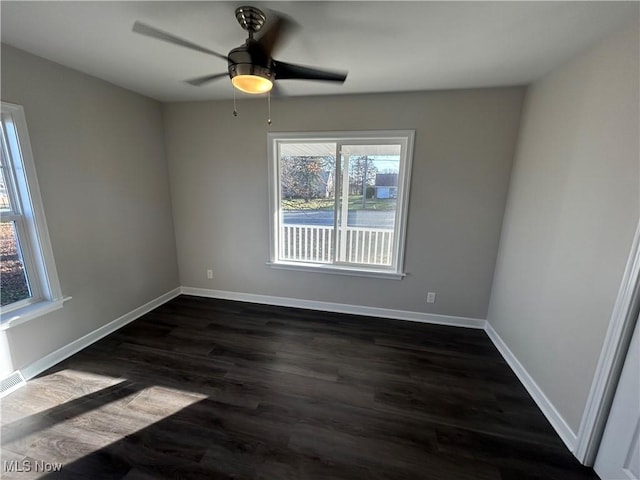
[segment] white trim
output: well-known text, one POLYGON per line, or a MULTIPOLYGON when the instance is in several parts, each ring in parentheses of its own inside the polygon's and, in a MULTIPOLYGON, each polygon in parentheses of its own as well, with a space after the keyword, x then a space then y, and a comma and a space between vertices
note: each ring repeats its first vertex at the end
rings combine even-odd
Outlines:
POLYGON ((542 390, 502 339, 488 321, 485 327, 485 331, 495 346, 521 382, 552 426, 556 432, 568 448, 572 453, 576 442, 576 435, 542 390))
MULTIPOLYGON (((491 325, 483 319, 363 306, 256 294, 189 287, 178 287, 145 304, 34 362, 22 370, 24 377, 28 380, 113 332, 181 294, 246 302, 376 317, 433 324, 479 329, 484 329, 488 336, 504 359, 534 400, 561 439, 579 460, 584 461, 579 455, 580 449, 588 445, 587 440, 594 439, 587 436, 588 413, 584 413, 578 436, 576 435, 542 390, 491 325)), ((632 252, 618 300, 630 299, 631 285, 638 287, 638 273, 640 269, 640 237, 637 231, 632 252)), ((594 401, 594 388, 609 377, 598 378, 602 373, 604 359, 601 358, 588 403, 594 401)), ((602 355, 611 361, 611 353, 604 355, 613 342, 613 329, 610 325, 602 355)), ((611 325, 621 320, 616 314, 611 325)), ((621 307, 616 303, 618 315, 621 307)))
POLYGON ((11 163, 14 175, 20 167, 24 173, 14 180, 22 185, 18 189, 24 216, 27 220, 25 226, 29 237, 22 247, 30 250, 29 256, 33 258, 33 267, 29 268, 28 274, 37 275, 30 282, 38 281, 38 285, 30 284, 30 288, 34 288, 42 299, 53 302, 61 300, 63 296, 55 262, 41 195, 24 109, 22 106, 6 102, 0 102, 2 113, 2 122, 14 129, 17 137, 17 142, 9 142, 7 153, 12 156, 11 163))
POLYGON ((214 298, 272 305, 359 315, 426 323, 462 327, 478 329, 484 329, 486 320, 474 318, 452 316, 419 312, 389 309, 376 307, 362 306, 329 302, 308 300, 274 296, 188 287, 181 287, 182 294, 204 297, 214 298))
POLYGON ((267 265, 276 269, 300 271, 353 276, 398 280, 402 280, 406 275, 406 273, 397 273, 394 271, 370 270, 360 269, 333 264, 309 264, 281 261, 276 262, 267 262, 267 265))
POLYGON ((532 397, 542 412, 570 451, 573 451, 576 441, 576 435, 548 398, 501 338, 488 322, 482 319, 425 313, 327 302, 235 292, 224 291, 190 287, 182 287, 181 292, 187 295, 290 307, 360 315, 451 326, 480 329, 484 329, 489 337, 509 366, 532 397))
MULTIPOLYGON (((384 142, 388 141, 401 145, 401 150, 398 176, 399 178, 398 192, 393 243, 393 263, 388 272, 396 276, 378 274, 379 270, 360 267, 354 263, 350 267, 350 272, 362 271, 365 276, 400 279, 404 278, 404 261, 406 246, 406 237, 412 166, 414 153, 415 130, 372 130, 368 131, 284 132, 268 132, 267 137, 269 192, 269 243, 270 255, 268 264, 272 266, 288 265, 293 262, 280 259, 280 209, 281 195, 280 186, 279 145, 283 142, 292 143, 313 142, 336 143, 336 169, 335 182, 340 178, 341 146, 345 144, 353 145, 366 144, 376 141, 384 142)), ((338 233, 337 218, 339 214, 337 206, 338 197, 336 184, 336 204, 334 208, 334 234, 335 251, 338 252, 338 245, 335 241, 338 233)), ((330 265, 335 268, 342 262, 335 258, 330 265)), ((328 272, 333 273, 346 274, 341 272, 328 272)), ((345 176, 344 181, 348 180, 345 176)))
POLYGON ((28 380, 36 376, 51 367, 90 345, 149 312, 181 294, 181 289, 178 287, 150 301, 143 305, 97 329, 75 340, 61 348, 53 352, 34 362, 21 370, 24 377, 28 380))
POLYGON ((65 302, 71 300, 73 297, 66 297, 61 299, 52 301, 41 301, 16 310, 12 310, 6 313, 4 312, 0 313, 0 317, 1 321, 0 326, 0 331, 9 329, 33 319, 52 312, 62 308, 65 302))
MULTIPOLYGON (((577 440, 581 437, 576 435, 542 390, 491 325, 483 319, 453 316, 383 308, 255 294, 189 287, 178 287, 141 306, 38 360, 22 370, 24 377, 28 380, 97 341, 181 294, 246 302, 375 317, 484 330, 499 352, 516 375, 566 446, 581 461, 576 452, 581 447, 577 440)), ((636 281, 640 262, 637 233, 633 249, 635 261, 631 270, 636 273, 636 281)), ((580 427, 580 434, 585 435, 584 426, 586 416, 586 412, 580 427)), ((625 279, 629 282, 628 276, 625 271, 625 279)))
POLYGON ((576 447, 573 453, 584 465, 593 465, 608 415, 610 406, 616 389, 617 383, 637 317, 636 310, 640 295, 640 221, 637 228, 609 324, 585 408, 578 431, 576 447))

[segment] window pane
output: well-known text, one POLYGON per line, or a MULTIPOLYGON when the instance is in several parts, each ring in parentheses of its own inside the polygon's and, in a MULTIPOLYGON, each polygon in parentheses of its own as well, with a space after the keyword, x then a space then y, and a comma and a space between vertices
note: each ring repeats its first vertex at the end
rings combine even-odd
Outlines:
POLYGON ((397 144, 385 145, 341 145, 342 180, 339 210, 338 254, 339 262, 369 265, 391 266, 394 262, 393 254, 395 245, 396 213, 401 146, 397 144))
POLYGON ((333 232, 334 228, 336 143, 279 143, 280 214, 279 237, 279 260, 325 263, 333 263, 333 232))
POLYGON ((0 212, 11 212, 12 210, 11 199, 7 183, 10 178, 7 171, 8 159, 8 154, 5 141, 6 141, 4 121, 0 125, 1 128, 0 133, 1 136, 0 141, 1 152, 0 163, 0 212))
POLYGON ((3 306, 26 299, 31 297, 31 295, 18 242, 18 238, 15 226, 15 222, 0 222, 0 263, 1 267, 0 276, 0 289, 1 305, 3 306))
POLYGON ((414 131, 395 131, 283 133, 269 133, 269 166, 272 185, 270 198, 271 222, 271 262, 275 265, 301 264, 299 268, 305 269, 305 264, 313 270, 336 273, 395 278, 403 278, 404 250, 404 237, 406 232, 408 193, 406 189, 410 173, 414 131))
POLYGON ((12 210, 9 197, 5 175, 5 169, 4 165, 0 165, 0 211, 4 212, 8 212, 12 210))

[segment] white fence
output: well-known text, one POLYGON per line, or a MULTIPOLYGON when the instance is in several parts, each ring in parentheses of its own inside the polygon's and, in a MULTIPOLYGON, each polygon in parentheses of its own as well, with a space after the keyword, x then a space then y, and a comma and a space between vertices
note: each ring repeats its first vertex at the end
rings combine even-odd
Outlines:
MULTIPOLYGON (((389 229, 362 227, 345 227, 338 230, 338 261, 363 264, 388 266, 392 264, 393 239, 393 229, 389 229)), ((334 230, 333 226, 315 225, 281 225, 280 238, 280 260, 289 260, 328 263, 333 261, 334 230)))

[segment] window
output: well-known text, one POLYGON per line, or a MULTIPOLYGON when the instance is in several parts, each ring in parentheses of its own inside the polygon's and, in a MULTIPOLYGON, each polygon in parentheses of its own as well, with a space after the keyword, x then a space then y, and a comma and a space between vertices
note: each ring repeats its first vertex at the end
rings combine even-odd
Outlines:
POLYGON ((291 133, 270 133, 269 138, 271 197, 271 265, 278 267, 397 278, 402 277, 410 173, 414 131, 373 131, 369 132, 291 133))
POLYGON ((22 107, 2 102, 1 116, 0 161, 0 255, 1 259, 0 292, 2 312, 0 317, 2 329, 60 307, 63 302, 46 225, 24 114, 22 107))

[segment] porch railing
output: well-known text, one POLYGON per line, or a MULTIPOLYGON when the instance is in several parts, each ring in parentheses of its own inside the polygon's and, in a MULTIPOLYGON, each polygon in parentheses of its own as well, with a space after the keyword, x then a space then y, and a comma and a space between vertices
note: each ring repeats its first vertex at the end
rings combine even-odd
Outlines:
MULTIPOLYGON (((363 264, 388 266, 392 264, 392 255, 394 239, 393 229, 362 227, 343 227, 338 229, 338 257, 336 261, 363 264)), ((280 259, 285 260, 330 263, 334 258, 334 226, 316 225, 286 225, 281 225, 280 238, 280 259)))

